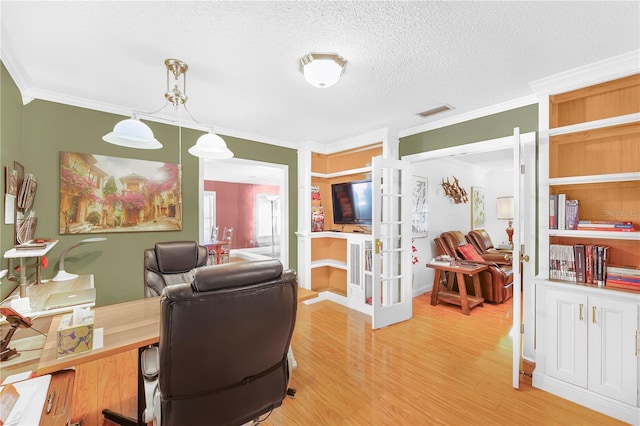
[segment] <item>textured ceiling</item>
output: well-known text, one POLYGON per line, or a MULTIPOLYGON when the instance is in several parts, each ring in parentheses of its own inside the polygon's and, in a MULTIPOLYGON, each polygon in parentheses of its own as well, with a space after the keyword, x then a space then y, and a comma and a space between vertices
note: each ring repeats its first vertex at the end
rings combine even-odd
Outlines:
POLYGON ((640 1, 564 2, 235 2, 143 1, 139 2, 49 1, 5 1, 0 2, 2 57, 24 95, 126 114, 133 110, 152 111, 162 107, 166 80, 164 58, 178 58, 188 63, 188 110, 201 122, 212 126, 219 133, 289 146, 308 141, 328 144, 387 127, 406 135, 430 122, 531 96, 529 82, 640 48, 640 1), (308 85, 299 71, 299 58, 311 51, 340 53, 348 62, 344 76, 335 86, 321 90, 308 85), (455 109, 426 119, 415 114, 444 103, 455 109))

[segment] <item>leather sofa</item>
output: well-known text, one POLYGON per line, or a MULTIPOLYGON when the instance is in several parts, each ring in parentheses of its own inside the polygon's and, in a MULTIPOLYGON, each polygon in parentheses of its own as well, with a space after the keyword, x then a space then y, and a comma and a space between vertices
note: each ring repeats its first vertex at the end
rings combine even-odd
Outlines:
POLYGON ((510 255, 512 252, 512 250, 504 249, 499 249, 495 248, 491 238, 485 229, 470 230, 466 237, 467 241, 474 246, 477 251, 482 255, 489 254, 498 254, 503 256, 506 254, 510 255))
MULTIPOLYGON (((479 274, 482 296, 487 302, 496 303, 502 303, 509 299, 513 296, 513 271, 510 261, 504 259, 504 255, 500 254, 490 254, 480 260, 474 260, 475 263, 480 263, 488 265, 488 270, 483 271, 479 274), (492 258, 493 256, 495 260, 488 260, 492 258)), ((439 241, 436 241, 436 248, 446 252, 438 254, 446 254, 458 260, 467 260, 461 255, 460 248, 469 244, 462 232, 458 231, 449 231, 441 233, 439 241)), ((473 287, 470 282, 467 285, 467 290, 473 294, 473 287)))

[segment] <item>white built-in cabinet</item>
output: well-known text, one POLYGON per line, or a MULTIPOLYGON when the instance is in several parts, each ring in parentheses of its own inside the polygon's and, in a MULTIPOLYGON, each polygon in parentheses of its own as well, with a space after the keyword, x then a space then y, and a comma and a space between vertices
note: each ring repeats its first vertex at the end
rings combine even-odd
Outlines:
MULTIPOLYGON (((551 279, 549 273, 549 245, 554 244, 568 245, 583 244, 609 246, 609 265, 640 268, 640 232, 616 232, 549 229, 549 195, 565 193, 568 199, 579 199, 579 219, 632 221, 640 227, 640 104, 640 73, 568 91, 559 90, 540 93, 539 157, 549 161, 540 161, 538 193, 539 273, 535 281, 535 308, 536 328, 534 386, 631 424, 640 424, 639 392, 640 372, 640 292, 551 279)), ((570 81, 565 76, 559 84, 570 81)))
POLYGON ((547 314, 543 329, 544 331, 547 375, 621 402, 634 406, 638 404, 638 364, 637 359, 638 301, 613 294, 587 294, 579 288, 546 287, 543 291, 545 308, 547 314))

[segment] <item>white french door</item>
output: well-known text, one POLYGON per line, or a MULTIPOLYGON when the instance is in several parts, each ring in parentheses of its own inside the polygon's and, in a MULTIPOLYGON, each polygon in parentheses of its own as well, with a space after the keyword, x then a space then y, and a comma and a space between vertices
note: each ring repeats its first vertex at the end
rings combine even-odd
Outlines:
POLYGON ((373 157, 373 213, 372 234, 374 246, 373 267, 372 328, 377 329, 412 318, 412 307, 411 214, 412 188, 410 163, 405 161, 373 157))
POLYGON ((535 299, 533 280, 535 272, 535 218, 536 204, 535 181, 535 132, 520 135, 519 128, 515 128, 513 137, 514 141, 513 169, 514 195, 514 226, 515 231, 513 237, 513 323, 512 327, 513 357, 512 367, 513 371, 513 387, 517 389, 519 385, 524 346, 525 356, 533 351, 534 331, 534 324, 535 320, 533 316, 535 299), (524 315, 522 303, 525 304, 524 315))

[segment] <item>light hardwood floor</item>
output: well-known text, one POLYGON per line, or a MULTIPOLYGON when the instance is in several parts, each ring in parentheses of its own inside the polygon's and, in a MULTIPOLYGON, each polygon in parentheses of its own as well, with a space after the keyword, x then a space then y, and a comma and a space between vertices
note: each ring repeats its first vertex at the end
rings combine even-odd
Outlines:
POLYGON ((614 419, 524 384, 518 391, 511 387, 511 303, 500 305, 485 304, 472 310, 470 316, 463 315, 459 307, 447 305, 430 306, 427 293, 414 299, 413 320, 372 332, 368 316, 328 301, 299 306, 293 346, 298 365, 292 376, 291 385, 297 389, 296 399, 287 399, 263 424, 268 425, 394 425, 419 424, 476 425, 480 424, 503 425, 594 425, 623 424, 614 419))

